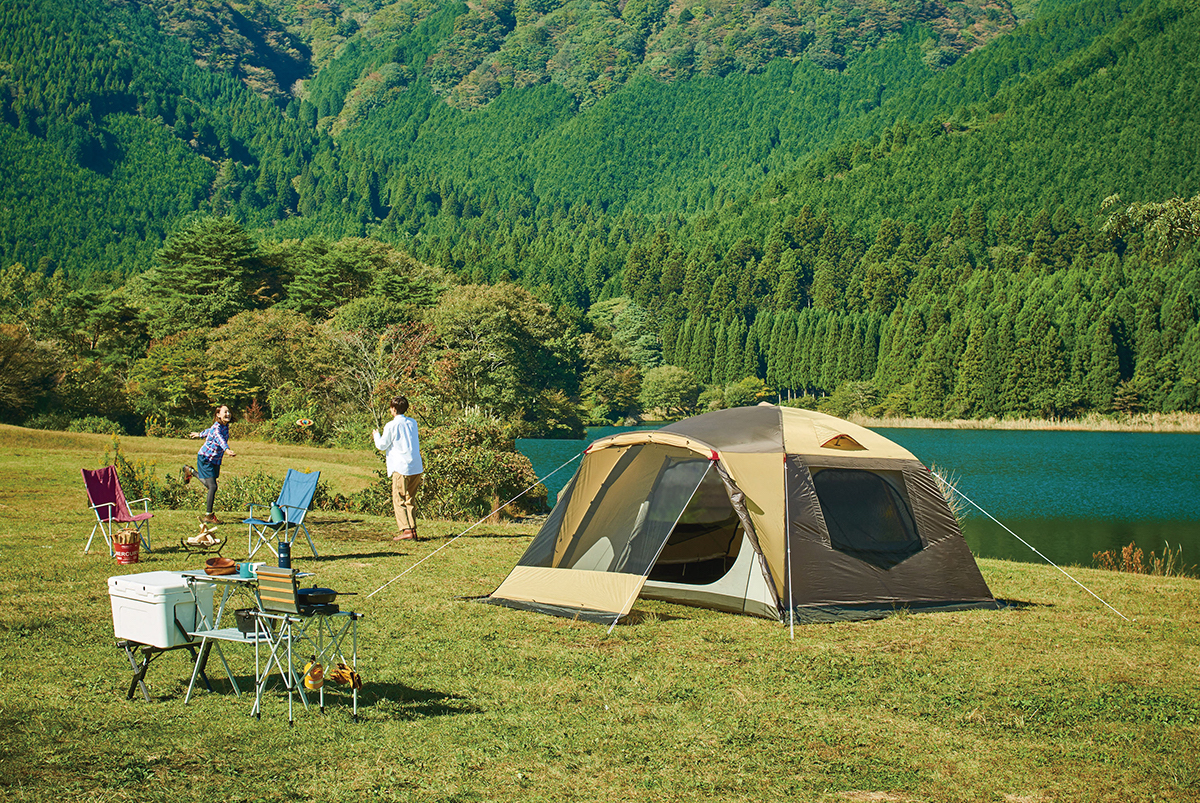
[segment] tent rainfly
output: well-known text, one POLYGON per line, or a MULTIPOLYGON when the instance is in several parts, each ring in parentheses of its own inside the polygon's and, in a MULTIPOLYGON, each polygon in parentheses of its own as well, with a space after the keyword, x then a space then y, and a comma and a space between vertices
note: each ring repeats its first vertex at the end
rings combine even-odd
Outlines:
POLYGON ((485 602, 606 623, 628 614, 638 596, 784 620, 792 610, 798 622, 877 618, 899 610, 937 610, 998 607, 932 474, 907 450, 870 430, 825 414, 764 404, 703 414, 656 430, 623 433, 592 442, 553 511, 516 566, 485 602))

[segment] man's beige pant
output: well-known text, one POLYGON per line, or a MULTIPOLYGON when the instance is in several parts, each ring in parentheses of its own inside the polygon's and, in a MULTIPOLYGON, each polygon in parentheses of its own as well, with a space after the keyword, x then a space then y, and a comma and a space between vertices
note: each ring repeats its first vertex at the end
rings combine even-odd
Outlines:
POLYGON ((416 529, 415 504, 415 495, 422 482, 422 474, 405 476, 398 473, 391 474, 392 482, 392 498, 398 530, 416 529))

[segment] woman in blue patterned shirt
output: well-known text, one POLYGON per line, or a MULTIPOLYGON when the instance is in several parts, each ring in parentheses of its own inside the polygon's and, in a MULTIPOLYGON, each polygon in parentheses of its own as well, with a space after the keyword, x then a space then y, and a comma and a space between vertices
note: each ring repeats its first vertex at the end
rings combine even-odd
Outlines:
POLYGON ((194 476, 207 488, 206 507, 206 515, 201 519, 205 523, 217 525, 222 524, 213 512, 219 474, 223 456, 236 457, 236 453, 229 448, 229 424, 232 419, 231 410, 223 404, 217 411, 213 425, 202 432, 190 432, 189 437, 195 439, 204 438, 205 440, 197 455, 197 463, 194 471, 189 467, 185 467, 185 484, 194 476))

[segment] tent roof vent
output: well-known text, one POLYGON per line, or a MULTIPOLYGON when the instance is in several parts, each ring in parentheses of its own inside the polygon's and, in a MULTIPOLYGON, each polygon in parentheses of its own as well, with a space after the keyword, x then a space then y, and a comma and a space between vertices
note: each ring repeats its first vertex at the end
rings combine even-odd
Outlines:
POLYGON ((831 427, 822 422, 813 421, 812 425, 817 442, 821 448, 848 451, 862 451, 867 450, 864 446, 843 431, 831 427))
POLYGON ((849 436, 844 434, 837 434, 820 444, 822 448, 835 449, 847 451, 860 451, 866 448, 849 436))

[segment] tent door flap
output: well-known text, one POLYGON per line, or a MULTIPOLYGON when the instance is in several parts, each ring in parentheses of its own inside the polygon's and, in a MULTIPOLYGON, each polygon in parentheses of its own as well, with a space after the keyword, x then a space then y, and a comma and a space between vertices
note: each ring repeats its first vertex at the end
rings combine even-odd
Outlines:
POLYGON ((523 566, 517 566, 491 596, 495 598, 568 608, 605 612, 623 616, 628 614, 645 581, 645 576, 617 572, 523 566))

